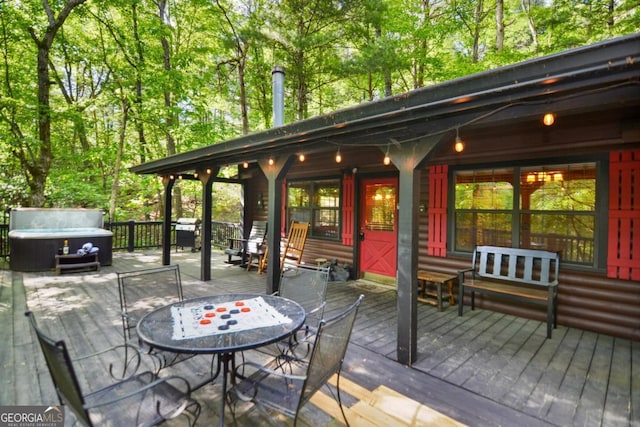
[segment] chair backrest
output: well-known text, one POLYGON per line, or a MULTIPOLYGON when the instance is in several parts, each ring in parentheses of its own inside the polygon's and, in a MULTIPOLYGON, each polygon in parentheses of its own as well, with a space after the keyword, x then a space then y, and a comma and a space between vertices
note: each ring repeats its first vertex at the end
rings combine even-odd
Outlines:
POLYGON ((56 341, 50 338, 41 331, 38 327, 34 315, 29 311, 25 313, 29 318, 36 335, 48 367, 57 394, 61 404, 66 405, 72 409, 78 420, 88 426, 92 425, 89 415, 84 406, 85 402, 81 390, 72 362, 64 341, 60 340, 56 341))
POLYGON ((279 289, 279 295, 297 302, 304 308, 307 315, 306 324, 316 327, 322 318, 324 310, 326 299, 327 284, 329 276, 329 268, 322 267, 318 268, 299 265, 282 271, 279 289))
POLYGON ((293 221, 290 226, 283 251, 281 255, 281 269, 283 268, 286 261, 291 261, 296 264, 300 264, 305 245, 310 224, 308 223, 297 222, 293 221))
POLYGON ((547 287, 557 285, 559 278, 560 253, 542 250, 487 246, 477 246, 473 252, 472 265, 474 269, 474 274, 487 278, 503 280, 547 287))
POLYGON ((258 251, 264 243, 267 235, 268 229, 268 225, 267 221, 258 220, 253 222, 251 230, 249 235, 246 241, 247 246, 245 247, 247 253, 254 253, 258 251))
POLYGON ((320 322, 308 367, 305 383, 303 387, 301 398, 298 405, 298 410, 307 402, 316 391, 324 385, 333 374, 340 372, 359 305, 365 297, 361 295, 354 303, 342 312, 331 318, 320 322))
POLYGON ((135 330, 138 320, 145 314, 152 310, 173 302, 183 301, 183 294, 179 265, 169 265, 160 267, 124 272, 117 272, 118 283, 123 331, 125 342, 130 340, 135 334, 135 330))

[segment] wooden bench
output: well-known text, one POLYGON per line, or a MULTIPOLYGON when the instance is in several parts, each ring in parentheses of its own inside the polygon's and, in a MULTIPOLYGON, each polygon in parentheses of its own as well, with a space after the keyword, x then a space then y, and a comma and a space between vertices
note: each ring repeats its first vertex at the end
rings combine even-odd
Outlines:
POLYGON ((420 295, 417 299, 421 302, 436 305, 438 311, 443 311, 443 285, 447 283, 448 297, 449 295, 448 301, 450 306, 455 304, 453 289, 454 282, 458 279, 458 274, 436 272, 425 270, 419 270, 417 273, 417 278, 420 289, 420 295), (435 284, 436 292, 430 292, 427 288, 427 283, 435 284), (427 297, 436 297, 435 301, 427 297))
POLYGON ((94 269, 98 271, 100 267, 100 263, 98 260, 98 256, 97 252, 92 254, 80 254, 58 255, 55 256, 55 265, 56 273, 59 274, 66 270, 80 271, 81 270, 90 270, 94 269))
POLYGON ((466 290, 470 292, 472 311, 475 307, 475 293, 509 298, 546 306, 547 338, 552 338, 552 327, 557 328, 557 301, 558 289, 559 253, 540 250, 511 248, 491 246, 479 246, 474 250, 471 269, 459 271, 459 296, 458 315, 463 316, 463 297, 466 290))

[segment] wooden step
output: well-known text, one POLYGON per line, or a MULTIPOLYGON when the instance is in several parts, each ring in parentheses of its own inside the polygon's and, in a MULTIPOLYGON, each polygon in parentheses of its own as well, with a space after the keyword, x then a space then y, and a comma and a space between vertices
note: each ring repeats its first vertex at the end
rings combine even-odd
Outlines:
MULTIPOLYGON (((341 393, 345 393, 359 400, 355 404, 349 407, 343 404, 343 408, 350 425, 355 427, 360 426, 392 427, 403 426, 419 427, 424 426, 444 426, 459 427, 464 425, 451 418, 416 401, 405 396, 400 393, 385 386, 380 386, 371 391, 343 377, 340 377, 340 387, 341 393)), ((311 399, 312 403, 339 422, 345 424, 338 403, 323 390, 319 390, 311 399)), ((337 377, 333 375, 328 382, 335 387, 337 377)))

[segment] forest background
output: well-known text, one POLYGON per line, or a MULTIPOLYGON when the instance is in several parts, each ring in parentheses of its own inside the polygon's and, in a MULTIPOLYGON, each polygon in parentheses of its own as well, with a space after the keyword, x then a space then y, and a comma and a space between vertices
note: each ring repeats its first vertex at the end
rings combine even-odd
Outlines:
MULTIPOLYGON (((162 215, 162 184, 158 178, 129 173, 131 166, 271 127, 271 69, 277 65, 286 69, 285 122, 291 122, 504 65, 640 31, 640 3, 636 0, 165 0, 0 0, 0 49, 2 56, 2 82, 0 86, 0 206, 4 211, 17 206, 101 208, 108 213, 107 221, 154 219, 162 215)), ((238 222, 240 200, 238 186, 214 186, 214 220, 238 222)), ((174 217, 199 216, 200 184, 183 182, 174 189, 174 217)), ((233 165, 220 173, 232 178, 238 171, 233 165)))

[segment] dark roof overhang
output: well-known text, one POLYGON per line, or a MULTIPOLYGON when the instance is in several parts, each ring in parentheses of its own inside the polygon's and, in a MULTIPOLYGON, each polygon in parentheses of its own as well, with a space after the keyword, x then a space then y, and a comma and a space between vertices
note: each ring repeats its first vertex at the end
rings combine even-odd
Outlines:
POLYGON ((529 119, 548 109, 574 114, 607 109, 617 109, 623 112, 640 105, 640 34, 634 34, 480 73, 304 120, 244 136, 142 164, 131 168, 133 173, 162 175, 183 173, 262 159, 271 156, 288 155, 303 150, 308 153, 335 149, 339 146, 385 146, 391 143, 400 144, 419 140, 425 136, 444 135, 459 127, 486 126, 499 126, 507 122, 529 119))

